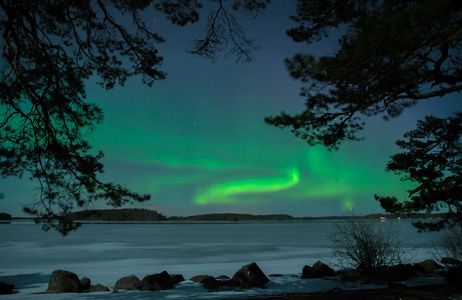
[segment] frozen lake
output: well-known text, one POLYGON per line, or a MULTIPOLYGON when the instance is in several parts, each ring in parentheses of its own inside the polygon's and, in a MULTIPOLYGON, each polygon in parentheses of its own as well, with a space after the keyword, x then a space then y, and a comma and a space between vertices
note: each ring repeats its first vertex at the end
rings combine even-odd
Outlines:
MULTIPOLYGON (((45 299, 43 295, 30 295, 30 293, 45 291, 52 272, 57 269, 63 269, 76 273, 79 277, 86 276, 92 280, 92 284, 100 283, 112 289, 118 279, 127 275, 134 274, 141 279, 146 275, 161 272, 165 270, 171 274, 181 274, 187 279, 193 276, 206 274, 214 276, 225 275, 231 277, 240 267, 251 262, 256 262, 265 274, 301 275, 303 266, 321 260, 336 267, 331 255, 331 243, 328 237, 334 223, 326 221, 298 222, 248 223, 125 224, 85 224, 78 230, 65 237, 54 231, 45 232, 31 222, 16 222, 0 225, 0 281, 14 283, 21 293, 4 297, 15 299, 22 297, 29 299, 45 299)), ((419 249, 413 260, 418 261, 428 258, 427 249, 437 241, 440 233, 424 233, 418 234, 409 221, 394 222, 394 224, 400 231, 406 247, 419 249)), ((155 292, 157 298, 173 299, 184 293, 195 294, 197 298, 210 298, 231 297, 227 294, 210 293, 188 280, 173 290, 164 292, 155 292)), ((311 291, 314 287, 305 287, 285 276, 282 278, 272 277, 268 288, 277 291, 279 283, 282 292, 288 291, 291 284, 311 291)), ((122 300, 121 293, 102 293, 91 297, 87 294, 78 295, 80 299, 100 297, 122 300)), ((131 298, 141 299, 147 296, 147 292, 130 292, 131 298)), ((319 279, 314 288, 321 289, 333 284, 319 279)), ((68 299, 61 295, 54 299, 68 299)))

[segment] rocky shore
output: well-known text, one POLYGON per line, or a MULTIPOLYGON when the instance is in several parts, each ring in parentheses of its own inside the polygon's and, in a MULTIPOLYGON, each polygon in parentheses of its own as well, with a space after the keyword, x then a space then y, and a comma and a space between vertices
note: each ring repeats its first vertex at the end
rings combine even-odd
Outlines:
MULTIPOLYGON (((372 283, 384 286, 387 288, 344 290, 338 288, 326 291, 310 293, 301 293, 278 295, 270 294, 262 296, 253 296, 247 299, 449 299, 451 295, 460 295, 461 289, 461 274, 451 274, 435 261, 430 259, 419 263, 409 264, 401 264, 387 268, 380 276, 369 276, 357 270, 344 270, 336 272, 323 262, 319 261, 310 266, 304 266, 299 280, 318 278, 326 278, 332 280, 372 283), (410 279, 431 277, 438 276, 446 278, 445 284, 434 285, 406 286, 403 282, 410 279)), ((208 275, 200 275, 192 277, 188 280, 201 284, 205 290, 213 291, 241 291, 251 289, 265 289, 271 278, 284 276, 280 274, 271 274, 266 276, 255 262, 242 266, 231 278, 225 275, 215 277, 208 275)), ((132 290, 147 291, 158 291, 174 289, 177 285, 185 280, 181 274, 170 274, 166 271, 159 273, 150 274, 141 279, 133 274, 120 278, 113 287, 112 292, 132 290)), ((65 270, 56 270, 52 274, 48 284, 48 288, 42 294, 77 293, 87 293, 110 292, 111 288, 98 284, 92 284, 90 278, 86 277, 79 278, 76 274, 65 270)), ((5 283, 0 283, 0 294, 17 293, 12 285, 5 283)))

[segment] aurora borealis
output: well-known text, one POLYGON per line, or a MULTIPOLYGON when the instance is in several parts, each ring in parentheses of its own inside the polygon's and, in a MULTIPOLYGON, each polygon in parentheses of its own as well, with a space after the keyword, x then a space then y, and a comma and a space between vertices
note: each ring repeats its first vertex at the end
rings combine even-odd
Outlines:
POLYGON ((262 193, 267 193, 281 191, 288 189, 297 185, 300 181, 300 175, 298 170, 295 167, 290 175, 289 173, 287 177, 279 178, 252 178, 240 180, 234 180, 220 184, 211 186, 203 192, 199 192, 194 199, 195 203, 202 205, 205 205, 211 203, 225 203, 229 200, 232 203, 238 203, 239 199, 229 199, 231 195, 262 193))
MULTIPOLYGON (((462 107, 459 94, 426 101, 406 111, 398 118, 386 122, 378 118, 366 118, 365 141, 346 143, 337 151, 330 152, 320 147, 310 147, 287 130, 283 131, 265 124, 264 117, 277 114, 282 110, 290 113, 302 110, 305 101, 299 94, 301 85, 290 77, 283 64, 284 59, 297 53, 328 54, 334 50, 336 39, 331 39, 311 45, 294 43, 284 32, 293 25, 288 17, 295 12, 295 7, 281 1, 273 1, 264 15, 250 21, 244 18, 241 22, 248 35, 262 47, 254 53, 254 60, 248 64, 240 64, 224 54, 214 62, 186 53, 192 39, 202 31, 202 23, 181 28, 169 25, 159 13, 148 23, 167 40, 159 46, 159 52, 165 59, 162 69, 168 73, 167 79, 157 82, 151 87, 145 86, 136 78, 129 79, 123 88, 118 86, 108 91, 101 88, 92 81, 87 82, 87 101, 99 104, 105 112, 105 120, 89 139, 95 151, 103 150, 105 169, 102 179, 126 185, 136 192, 151 194, 152 200, 139 206, 156 210, 169 216, 221 212, 253 213, 257 214, 284 213, 299 216, 339 215, 346 209, 354 209, 361 213, 382 212, 373 194, 403 196, 410 185, 401 183, 398 176, 385 172, 385 167, 390 155, 398 151, 393 142, 415 127, 415 121, 429 114, 442 117, 462 107)), ((16 216, 21 214, 21 204, 27 204, 34 194, 34 183, 23 179, 2 179, 0 189, 6 194, 0 209, 16 216)), ((102 208, 103 203, 95 203, 95 208, 102 208)))

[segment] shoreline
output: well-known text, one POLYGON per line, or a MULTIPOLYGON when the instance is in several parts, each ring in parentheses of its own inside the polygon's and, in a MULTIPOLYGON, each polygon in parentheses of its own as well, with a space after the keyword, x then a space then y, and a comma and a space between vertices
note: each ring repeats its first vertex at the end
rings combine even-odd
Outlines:
MULTIPOLYGON (((84 225, 188 225, 209 224, 216 225, 222 224, 226 225, 241 224, 299 224, 322 223, 332 223, 345 221, 345 219, 314 219, 310 220, 302 219, 295 219, 293 220, 240 220, 236 221, 220 220, 211 221, 207 220, 176 220, 154 221, 121 221, 99 220, 78 220, 72 221, 84 225)), ((14 218, 10 221, 1 223, 0 224, 10 225, 21 224, 33 224, 39 226, 32 218, 14 218)), ((366 221, 374 222, 389 223, 412 222, 425 220, 429 219, 386 219, 386 221, 378 219, 366 219, 366 221)))
MULTIPOLYGON (((451 290, 446 283, 430 283, 412 286, 407 286, 406 283, 394 283, 384 287, 372 287, 366 283, 364 287, 359 286, 349 289, 344 289, 336 287, 324 290, 313 291, 285 292, 272 293, 268 290, 265 294, 266 287, 263 289, 253 289, 242 291, 237 294, 231 294, 225 291, 203 291, 199 294, 197 289, 190 295, 192 299, 233 300, 262 300, 266 299, 279 300, 325 300, 329 299, 350 300, 374 299, 385 300, 393 300, 397 299, 416 300, 462 299, 462 291, 459 286, 457 291, 451 290)), ((23 299, 44 299, 41 297, 53 295, 56 299, 68 299, 69 295, 77 299, 92 299, 96 297, 100 299, 122 299, 116 297, 121 297, 124 299, 152 299, 153 297, 157 299, 174 299, 178 297, 180 299, 189 298, 188 294, 180 291, 175 297, 175 289, 167 291, 156 291, 151 292, 141 291, 113 291, 101 293, 89 292, 76 293, 46 294, 44 290, 30 293, 18 291, 15 291, 11 294, 2 296, 15 298, 16 297, 23 299), (162 292, 167 292, 170 294, 165 294, 162 292)), ((188 285, 192 285, 191 281, 188 285)))
MULTIPOLYGON (((149 292, 142 290, 118 290, 111 286, 107 293, 99 293, 84 291, 76 293, 70 293, 66 292, 61 294, 64 298, 73 295, 77 299, 91 299, 95 296, 102 298, 113 299, 113 297, 121 296, 125 299, 150 299, 154 297, 160 299, 182 298, 201 299, 244 299, 253 300, 274 299, 279 300, 312 299, 316 300, 333 299, 407 299, 462 299, 462 287, 456 286, 456 290, 445 281, 441 274, 432 272, 426 276, 398 281, 394 281, 390 283, 367 280, 343 280, 337 273, 334 277, 308 278, 293 274, 270 274, 270 283, 263 288, 239 289, 229 288, 207 288, 203 282, 192 279, 185 279, 170 290, 149 292), (297 290, 293 290, 293 286, 298 286, 297 290), (450 298, 455 294, 457 298, 450 298)), ((26 285, 30 288, 35 285, 35 291, 27 290, 26 286, 17 286, 11 297, 20 296, 25 299, 35 299, 34 295, 46 295, 46 283, 52 277, 42 274, 41 280, 34 282, 36 278, 29 278, 26 285), (36 289, 41 286, 40 290, 36 289)), ((57 293, 54 297, 61 299, 57 293)))
MULTIPOLYGON (((172 290, 145 294, 139 291, 102 294, 81 294, 75 299, 89 299, 93 296, 110 299, 121 297, 144 299, 155 297, 162 299, 182 298, 207 299, 282 299, 303 299, 332 292, 355 290, 380 289, 387 287, 387 283, 379 284, 341 281, 337 278, 327 279, 300 279, 304 265, 313 265, 318 259, 335 266, 335 260, 331 259, 329 245, 324 233, 331 229, 329 223, 316 222, 291 223, 295 226, 258 225, 254 226, 228 224, 211 227, 203 223, 203 227, 178 225, 160 227, 143 224, 134 227, 121 225, 93 225, 83 226, 74 234, 64 238, 57 234, 44 233, 35 224, 29 225, 16 224, 1 226, 7 240, 2 249, 4 264, 0 281, 16 285, 20 294, 15 294, 11 299, 19 296, 30 299, 30 292, 45 292, 53 270, 62 269, 76 273, 79 277, 86 276, 95 284, 101 284, 112 289, 120 278, 133 274, 142 277, 165 270, 172 274, 181 274, 186 278, 204 274, 210 275, 216 278, 224 274, 230 277, 242 266, 252 261, 256 262, 267 276, 282 274, 281 277, 273 277, 265 289, 256 289, 248 291, 225 291, 209 292, 197 283, 187 280, 172 290)), ((444 284, 443 279, 438 276, 403 283, 409 286, 444 284)), ((425 233, 417 236, 410 245, 419 244, 435 239, 434 234, 425 233)), ((423 252, 413 258, 411 262, 420 262, 428 258, 423 252)), ((414 231, 409 222, 401 222, 403 232, 414 231)), ((45 299, 40 297, 34 299, 45 299)))

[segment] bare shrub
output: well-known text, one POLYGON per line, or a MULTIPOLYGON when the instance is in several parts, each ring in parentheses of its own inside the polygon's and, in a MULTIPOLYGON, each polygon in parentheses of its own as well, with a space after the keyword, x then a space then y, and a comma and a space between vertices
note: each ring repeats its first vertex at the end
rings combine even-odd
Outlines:
POLYGON ((429 251, 429 254, 433 256, 434 259, 444 265, 445 270, 442 274, 446 281, 447 288, 453 292, 460 292, 462 284, 462 230, 453 227, 441 237, 437 244, 429 251))
POLYGON ((350 267, 355 268, 368 275, 375 275, 380 273, 387 267, 402 262, 402 251, 401 249, 402 241, 399 237, 399 231, 390 222, 382 223, 374 221, 360 219, 350 216, 346 221, 335 224, 333 230, 330 235, 330 239, 333 243, 333 256, 338 260, 341 267, 350 267))
POLYGON ((435 260, 439 261, 448 269, 462 269, 462 232, 453 227, 449 232, 445 233, 441 238, 439 242, 435 247, 430 253, 435 257, 435 260))

